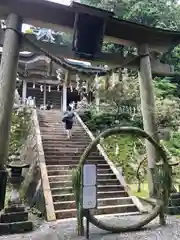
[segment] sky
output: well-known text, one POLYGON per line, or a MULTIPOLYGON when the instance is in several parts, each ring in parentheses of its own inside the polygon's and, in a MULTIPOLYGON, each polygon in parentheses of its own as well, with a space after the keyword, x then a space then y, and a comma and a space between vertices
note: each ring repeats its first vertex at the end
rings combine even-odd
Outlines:
MULTIPOLYGON (((54 2, 66 5, 71 5, 69 4, 73 1, 71 0, 46 0, 49 1, 54 2)), ((22 29, 23 32, 29 29, 31 27, 29 25, 25 24, 23 24, 22 29)))

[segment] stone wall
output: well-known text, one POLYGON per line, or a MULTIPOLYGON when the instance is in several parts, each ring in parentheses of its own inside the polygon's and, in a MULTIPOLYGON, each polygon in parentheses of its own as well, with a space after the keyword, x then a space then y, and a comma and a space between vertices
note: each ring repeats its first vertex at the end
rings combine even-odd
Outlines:
POLYGON ((34 108, 32 112, 31 125, 31 130, 29 135, 27 139, 21 152, 21 158, 23 162, 30 164, 30 166, 28 170, 24 170, 23 174, 25 178, 22 185, 21 194, 30 207, 35 207, 41 212, 44 217, 45 213, 45 208, 43 191, 42 190, 41 177, 39 165, 39 156, 37 148, 37 143, 36 132, 34 124, 34 113, 35 109, 34 108))

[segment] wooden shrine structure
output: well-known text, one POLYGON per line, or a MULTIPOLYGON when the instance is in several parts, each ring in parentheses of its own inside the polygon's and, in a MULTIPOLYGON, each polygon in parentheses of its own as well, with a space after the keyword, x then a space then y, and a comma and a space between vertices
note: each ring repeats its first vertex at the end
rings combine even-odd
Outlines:
MULTIPOLYGON (((76 72, 68 72, 68 76, 67 73, 62 67, 55 63, 49 58, 42 54, 26 53, 27 54, 20 53, 19 61, 18 66, 18 77, 17 88, 20 96, 22 100, 26 99, 31 96, 31 97, 36 99, 36 106, 46 105, 48 102, 52 104, 54 108, 65 110, 70 102, 74 101, 76 102, 81 100, 83 93, 80 89, 77 88, 78 82, 81 79, 86 84, 89 77, 83 75, 79 76, 76 72)), ((65 60, 73 66, 79 68, 83 67, 84 71, 87 70, 101 70, 100 68, 88 66, 80 62, 76 62, 69 60, 65 60)), ((88 96, 92 95, 90 90, 88 96)), ((84 92, 85 95, 85 88, 84 92)))
MULTIPOLYGON (((72 68, 74 72, 83 70, 77 66, 73 66, 65 61, 64 58, 87 60, 96 63, 106 63, 110 68, 114 66, 118 68, 123 67, 138 70, 140 78, 141 104, 145 131, 151 135, 158 141, 156 121, 155 120, 155 109, 154 94, 152 80, 152 73, 163 75, 173 75, 173 68, 166 64, 161 63, 155 56, 156 54, 165 53, 180 43, 180 32, 176 32, 153 28, 130 22, 118 19, 113 13, 98 9, 74 2, 70 6, 66 6, 44 0, 0 0, 0 18, 7 20, 5 30, 0 31, 0 43, 3 47, 0 70, 0 110, 1 108, 0 123, 0 181, 2 182, 6 173, 5 166, 7 159, 9 136, 10 136, 11 116, 13 104, 17 69, 20 51, 29 51, 38 54, 45 53, 46 56, 50 57, 52 61, 61 65, 68 70, 72 68), (41 41, 36 39, 35 36, 24 36, 21 32, 21 27, 23 22, 32 25, 52 29, 59 31, 67 31, 72 33, 73 39, 72 43, 68 46, 41 41), (127 46, 133 46, 137 48, 137 55, 124 56, 120 53, 105 53, 101 52, 103 40, 127 46)), ((158 157, 157 153, 152 145, 148 143, 146 145, 147 149, 148 163, 150 169, 149 173, 150 183, 152 182, 152 177, 155 161, 158 157)), ((97 75, 97 70, 92 73, 97 75)), ((150 190, 153 192, 150 184, 150 190)))

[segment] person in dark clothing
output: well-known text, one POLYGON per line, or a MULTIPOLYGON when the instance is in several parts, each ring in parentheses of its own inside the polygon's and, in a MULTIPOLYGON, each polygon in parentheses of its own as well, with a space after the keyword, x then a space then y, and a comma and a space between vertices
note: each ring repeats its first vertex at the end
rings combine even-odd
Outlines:
POLYGON ((46 110, 51 110, 51 105, 49 101, 46 107, 46 110))
POLYGON ((71 130, 72 130, 73 123, 74 113, 71 107, 69 105, 67 109, 67 110, 64 114, 62 121, 65 123, 65 128, 67 133, 67 137, 69 140, 72 136, 71 130))

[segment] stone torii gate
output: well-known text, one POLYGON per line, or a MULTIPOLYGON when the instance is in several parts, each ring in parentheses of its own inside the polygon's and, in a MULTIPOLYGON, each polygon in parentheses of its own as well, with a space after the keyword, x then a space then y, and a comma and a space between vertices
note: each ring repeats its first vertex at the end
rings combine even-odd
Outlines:
MULTIPOLYGON (((112 12, 105 11, 77 3, 72 3, 71 7, 43 0, 0 0, 0 19, 7 19, 5 33, 1 30, 0 37, 0 44, 3 44, 3 50, 0 69, 0 170, 0 179, 1 183, 5 181, 6 171, 5 167, 8 155, 8 150, 11 122, 11 117, 13 105, 19 52, 23 50, 32 51, 38 51, 22 37, 21 28, 23 22, 31 25, 48 28, 60 31, 68 31, 73 33, 73 41, 71 46, 62 46, 51 43, 43 42, 33 39, 32 35, 30 38, 51 53, 57 56, 72 58, 104 63, 139 70, 142 112, 144 125, 144 130, 152 136, 158 141, 156 121, 155 120, 155 110, 154 93, 152 81, 152 72, 158 74, 169 75, 173 74, 172 68, 168 65, 161 63, 151 55, 152 52, 165 53, 173 46, 177 45, 180 41, 180 33, 152 28, 126 21, 120 20, 114 17, 112 12), (116 54, 102 53, 101 50, 103 39, 113 43, 137 47, 139 56, 130 56, 124 57, 120 54, 116 54)), ((152 174, 157 156, 154 147, 148 143, 146 144, 147 150, 148 162, 150 170, 149 175, 149 188, 153 194, 152 183, 152 174)), ((1 187, 0 197, 4 195, 4 191, 1 187)))

